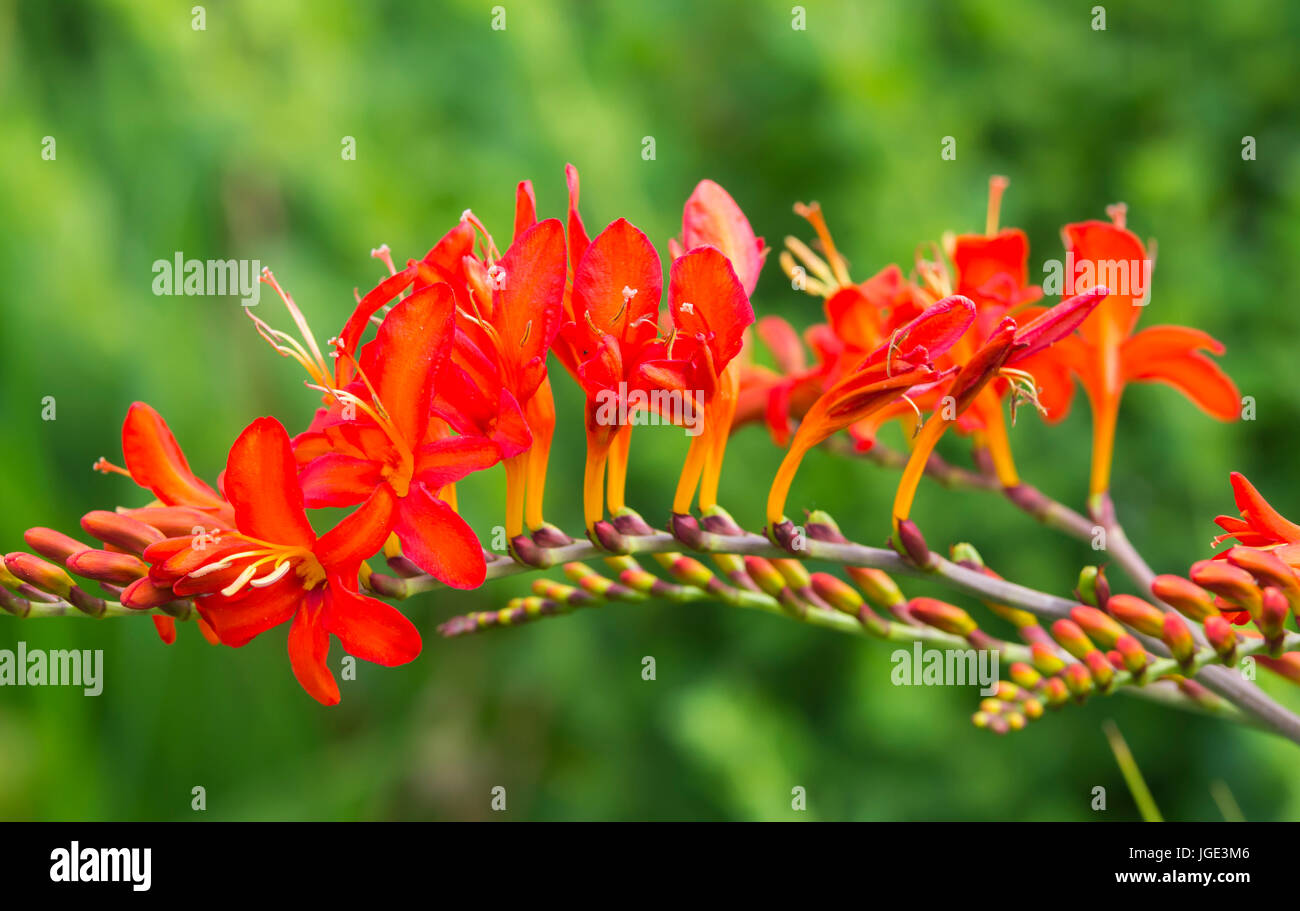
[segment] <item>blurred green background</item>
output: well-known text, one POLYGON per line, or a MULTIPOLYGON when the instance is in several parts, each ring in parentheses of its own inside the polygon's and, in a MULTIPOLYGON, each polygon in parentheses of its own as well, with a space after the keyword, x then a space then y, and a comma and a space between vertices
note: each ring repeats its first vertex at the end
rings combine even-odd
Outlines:
MULTIPOLYGON (((808 229, 790 210, 795 200, 820 200, 858 280, 949 230, 981 230, 989 174, 1011 177, 1002 220, 1030 232, 1034 273, 1060 252, 1059 227, 1126 200, 1131 228, 1160 242, 1153 301, 1142 321, 1199 325, 1228 345, 1222 362, 1258 407, 1255 422, 1217 425, 1167 387, 1132 386, 1125 401, 1114 486, 1130 535, 1159 571, 1176 571, 1208 553, 1212 516, 1231 507, 1228 471, 1243 469, 1284 513, 1300 516, 1300 491, 1291 483, 1300 399, 1295 363, 1300 200, 1295 51, 1300 5, 1284 0, 1223 4, 1107 3, 1106 31, 1092 29, 1092 2, 807 2, 801 31, 787 2, 505 2, 506 29, 492 29, 493 3, 208 2, 198 31, 189 2, 0 0, 0 258, 5 336, 0 365, 0 547, 14 550, 31 524, 73 529, 84 510, 142 501, 127 480, 90 473, 95 457, 120 458, 119 424, 131 400, 147 399, 166 416, 197 470, 213 479, 239 429, 262 413, 302 427, 315 404, 295 366, 266 349, 232 297, 157 297, 151 291, 154 259, 249 257, 272 267, 325 339, 383 272, 367 251, 386 241, 399 259, 422 255, 468 206, 508 241, 515 181, 533 178, 543 215, 563 215, 565 161, 579 166, 589 229, 625 215, 661 244, 680 229, 681 204, 701 177, 721 181, 771 244, 808 229), (57 421, 41 421, 42 397, 56 397, 57 421), (1242 137, 1255 136, 1258 160, 1242 161, 1242 137), (958 140, 955 162, 938 154, 947 135, 958 140), (644 136, 655 137, 656 160, 642 160, 644 136), (45 136, 57 140, 55 161, 41 158, 45 136), (339 154, 350 135, 357 160, 339 154)), ((617 606, 449 643, 433 637, 434 624, 456 613, 497 606, 527 586, 514 579, 470 593, 424 595, 407 606, 426 636, 423 656, 401 670, 363 665, 334 710, 315 705, 291 677, 282 628, 237 651, 209 647, 190 625, 166 648, 146 620, 0 620, 0 646, 104 648, 105 692, 95 699, 61 688, 0 690, 0 817, 48 819, 487 819, 491 787, 506 786, 511 819, 1136 819, 1099 724, 1118 720, 1167 818, 1218 819, 1210 784, 1224 779, 1251 820, 1300 818, 1295 746, 1249 731, 1119 697, 1070 708, 1003 739, 972 728, 973 690, 892 687, 888 647, 717 606, 617 606), (1093 786, 1109 789, 1107 813, 1088 808, 1093 786), (192 787, 207 788, 207 813, 190 811, 192 787), (657 681, 641 680, 642 656, 657 658, 657 681), (790 810, 794 786, 808 791, 807 812, 790 810)), ((1092 553, 981 494, 951 494, 925 484, 915 515, 934 545, 969 539, 1004 575, 1063 594, 1092 553)), ((790 506, 828 508, 858 540, 883 541, 894 475, 814 452, 797 481, 790 506)), ((1085 495, 1089 417, 1082 406, 1057 428, 1026 416, 1012 437, 1025 478, 1073 505, 1085 495)), ((550 519, 580 528, 581 404, 568 377, 557 376, 560 422, 548 498, 550 519)), ((745 525, 761 526, 762 494, 781 456, 758 427, 734 439, 721 498, 745 525)), ((629 481, 631 504, 662 522, 685 446, 678 432, 639 431, 629 481)), ((818 301, 794 292, 771 259, 754 304, 803 326, 819 318, 818 301)), ((463 511, 481 532, 500 522, 504 482, 497 468, 461 486, 463 511)), ((959 461, 966 444, 952 439, 943 452, 959 461)))

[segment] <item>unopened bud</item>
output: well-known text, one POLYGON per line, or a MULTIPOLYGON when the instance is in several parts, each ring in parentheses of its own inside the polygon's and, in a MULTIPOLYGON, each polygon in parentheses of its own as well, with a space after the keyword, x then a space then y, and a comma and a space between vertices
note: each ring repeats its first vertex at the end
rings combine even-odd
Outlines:
POLYGON ((1262 591, 1261 605, 1253 618, 1259 630, 1270 643, 1279 641, 1285 632, 1284 625, 1288 615, 1290 606, 1287 598, 1280 589, 1269 586, 1262 591))
POLYGON ((1121 657, 1124 667, 1136 677, 1141 675, 1148 663, 1148 655, 1138 640, 1132 635, 1125 633, 1119 637, 1115 644, 1115 649, 1121 657))
POLYGON ((1245 570, 1220 560, 1202 560, 1192 565, 1189 575, 1193 582, 1205 589, 1242 608, 1252 611, 1260 605, 1261 593, 1251 574, 1245 570))
POLYGON ((1071 617, 1091 639, 1103 648, 1113 648, 1119 637, 1125 634, 1124 628, 1111 617, 1097 608, 1081 605, 1071 610, 1071 617))
MULTIPOLYGON (((1293 683, 1300 684, 1300 652, 1287 652, 1276 658, 1270 658, 1263 656, 1256 656, 1256 661, 1268 669, 1278 674, 1293 683)), ((0 588, 0 599, 5 594, 0 588)))
POLYGON ((1041 674, 1031 666, 1023 662, 1015 662, 1010 665, 1009 672, 1012 681, 1027 690, 1034 690, 1043 679, 1041 674))
POLYGON ((1084 661, 1097 685, 1103 693, 1109 692, 1115 676, 1115 670, 1104 652, 1097 648, 1085 656, 1084 661))
POLYGON ((956 606, 929 597, 918 597, 910 600, 908 606, 911 615, 922 622, 950 634, 965 637, 977 629, 977 625, 967 612, 956 606))
POLYGON ((134 609, 149 609, 161 606, 177 599, 170 588, 158 585, 148 578, 144 577, 134 581, 123 591, 120 597, 120 601, 123 606, 134 609))
POLYGON ((1236 651, 1238 640, 1236 634, 1231 625, 1224 617, 1218 615, 1210 617, 1205 621, 1204 628, 1206 638, 1224 663, 1229 666, 1235 665, 1236 651))
POLYGON ((68 557, 77 552, 87 549, 86 545, 57 530, 43 527, 28 528, 24 535, 25 541, 32 550, 44 557, 59 564, 64 564, 68 557))
POLYGON ((1110 614, 1122 623, 1148 636, 1159 637, 1163 634, 1164 613, 1152 605, 1134 596, 1126 594, 1115 594, 1109 600, 1107 609, 1110 614))
POLYGON ((1173 575, 1161 575, 1156 577, 1151 586, 1152 592, 1158 599, 1170 605, 1193 621, 1203 622, 1206 617, 1219 613, 1210 594, 1197 585, 1185 578, 1173 575))
POLYGON ((1093 681, 1088 669, 1084 664, 1070 664, 1062 675, 1071 694, 1080 701, 1086 698, 1093 690, 1093 681))
POLYGON ((1185 621, 1177 614, 1169 613, 1164 616, 1162 635, 1163 641, 1169 648, 1174 658, 1182 665, 1186 666, 1191 660, 1195 651, 1195 641, 1185 621))
POLYGON ((916 566, 923 568, 929 567, 932 556, 923 536, 916 524, 909 519, 903 519, 898 524, 896 549, 907 556, 916 566))
POLYGON ((1097 606, 1097 599, 1096 584, 1098 573, 1098 567, 1089 565, 1082 568, 1078 580, 1076 590, 1080 601, 1088 605, 1097 606))
POLYGON ((958 564, 972 568, 983 569, 985 565, 981 555, 974 546, 968 543, 963 542, 952 545, 950 549, 950 554, 952 561, 958 564))
POLYGON ((1068 700, 1070 693, 1067 683, 1061 676, 1054 676, 1044 680, 1043 692, 1049 706, 1058 707, 1068 700))
POLYGON ((148 546, 166 538, 163 533, 151 525, 127 515, 101 510, 96 510, 82 516, 81 526, 89 534, 105 543, 133 554, 142 554, 148 546))
POLYGON ((1225 557, 1232 565, 1248 572, 1262 585, 1275 585, 1285 593, 1292 604, 1300 603, 1300 582, 1294 570, 1274 553, 1243 546, 1234 546, 1226 552, 1225 557))
POLYGON ((745 569, 762 591, 771 596, 778 596, 786 586, 785 579, 772 563, 764 558, 753 556, 745 556, 745 569))
POLYGON ((147 575, 149 566, 137 557, 130 554, 88 549, 68 557, 67 566, 72 572, 85 578, 116 585, 127 585, 147 575))
POLYGON ((904 602, 905 598, 895 581, 884 570, 860 567, 846 567, 846 572, 870 602, 875 606, 887 609, 904 602))
POLYGON ((1083 660, 1086 655, 1095 649, 1094 645, 1076 622, 1066 619, 1060 619, 1053 623, 1051 629, 1053 638, 1076 659, 1083 660))
POLYGON ((1049 645, 1042 643, 1036 643, 1031 646, 1031 651, 1034 667, 1046 677, 1052 677, 1065 669, 1066 663, 1049 645))
POLYGON ((4 560, 7 569, 13 576, 43 592, 64 598, 75 583, 64 569, 34 555, 23 552, 15 552, 5 555, 4 560))

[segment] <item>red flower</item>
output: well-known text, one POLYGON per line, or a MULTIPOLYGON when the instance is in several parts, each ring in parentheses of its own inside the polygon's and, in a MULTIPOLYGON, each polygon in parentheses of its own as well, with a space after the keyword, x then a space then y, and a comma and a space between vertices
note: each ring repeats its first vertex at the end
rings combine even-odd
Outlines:
POLYGON ((236 529, 215 536, 199 535, 166 539, 145 550, 153 583, 170 587, 178 597, 194 597, 200 613, 225 644, 238 647, 280 623, 292 621, 287 646, 296 678, 311 696, 327 706, 339 702, 338 686, 326 664, 331 633, 354 656, 390 667, 408 662, 418 655, 422 644, 414 625, 393 606, 357 593, 357 574, 362 561, 381 549, 398 510, 398 498, 388 483, 376 485, 362 506, 318 539, 307 518, 290 441, 281 423, 268 417, 255 420, 237 439, 229 454, 224 483, 234 510, 236 529))
POLYGON ((1277 555, 1290 565, 1300 566, 1300 527, 1286 519, 1271 506, 1251 483, 1240 472, 1233 472, 1230 477, 1240 517, 1221 515, 1214 520, 1225 532, 1214 539, 1216 545, 1226 540, 1236 539, 1241 545, 1257 548, 1276 548, 1277 555))
POLYGON ((476 588, 486 576, 482 548, 468 524, 438 495, 444 487, 497 461, 500 451, 494 442, 479 436, 445 436, 440 426, 431 423, 434 382, 447 357, 453 341, 455 296, 449 284, 441 283, 421 288, 394 306, 385 317, 374 340, 362 348, 353 379, 346 388, 329 390, 337 403, 318 415, 311 430, 294 441, 302 464, 301 483, 306 504, 311 507, 353 506, 383 491, 394 503, 387 530, 396 532, 406 555, 420 568, 455 588, 476 588))
MULTIPOLYGON (((196 528, 208 532, 233 527, 235 512, 225 497, 195 475, 170 429, 159 413, 145 402, 135 402, 130 406, 123 424, 122 439, 125 470, 101 458, 95 465, 96 471, 125 474, 140 486, 151 491, 157 499, 156 504, 137 509, 122 510, 125 514, 159 528, 180 533, 192 533, 196 528)), ((153 614, 152 619, 159 636, 165 644, 171 644, 176 638, 175 620, 170 616, 153 614)), ((134 595, 150 600, 150 594, 141 590, 147 585, 129 587, 122 595, 124 605, 143 607, 153 604, 131 604, 134 595)), ((199 629, 211 642, 215 635, 201 619, 199 629)))
POLYGON ((967 298, 952 296, 938 302, 895 333, 820 397, 801 422, 769 492, 767 515, 770 529, 784 521, 784 505, 791 485, 803 457, 810 449, 845 427, 896 401, 914 387, 935 382, 942 374, 934 369, 933 361, 960 339, 974 320, 974 305, 967 298))
MULTIPOLYGON (((1057 353, 1078 377, 1092 405, 1094 426, 1091 495, 1096 498, 1108 490, 1118 409, 1125 384, 1135 381, 1159 381, 1176 387, 1209 415, 1225 422, 1238 418, 1241 398, 1231 379, 1201 351, 1222 354, 1223 346, 1202 331, 1180 326, 1156 326, 1134 333, 1135 326, 1150 292, 1149 279, 1153 262, 1140 239, 1124 227, 1124 207, 1113 207, 1114 223, 1091 221, 1067 225, 1063 231, 1068 263, 1073 263, 1072 273, 1066 276, 1076 294, 1105 283, 1112 292, 1103 306, 1081 329, 1080 336, 1061 346, 1057 353)), ((1053 394, 1060 415, 1069 407, 1069 387, 1053 394)))

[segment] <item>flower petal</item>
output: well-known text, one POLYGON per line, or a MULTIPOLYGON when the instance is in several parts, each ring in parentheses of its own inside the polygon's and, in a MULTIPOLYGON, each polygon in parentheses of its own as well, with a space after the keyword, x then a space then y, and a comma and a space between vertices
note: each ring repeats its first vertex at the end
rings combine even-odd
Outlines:
POLYGON ((338 686, 326 663, 329 647, 329 635, 322 621, 324 589, 317 589, 308 594, 302 606, 298 611, 288 636, 288 651, 295 676, 300 684, 314 699, 325 705, 334 705, 340 701, 338 686))
POLYGON ((1230 477, 1236 503, 1243 519, 1250 523, 1252 527, 1265 531, 1273 536, 1278 542, 1300 543, 1300 527, 1286 519, 1271 506, 1245 476, 1238 472, 1233 472, 1230 477))
POLYGON ((294 458, 288 434, 277 419, 264 416, 252 422, 237 439, 229 454, 224 484, 228 498, 233 503, 238 530, 264 540, 280 544, 295 544, 310 547, 315 540, 315 535, 306 516, 294 458))
POLYGON ((756 237, 750 223, 734 199, 717 183, 707 179, 700 182, 686 202, 683 213, 683 244, 687 252, 704 245, 710 245, 719 249, 731 263, 747 297, 752 296, 767 253, 762 240, 756 237))
POLYGON ((135 402, 129 408, 122 430, 124 459, 133 480, 142 487, 151 490, 164 504, 219 509, 226 505, 224 499, 213 489, 193 474, 183 453, 166 423, 155 409, 143 402, 135 402))
MULTIPOLYGON (((544 358, 560 328, 566 276, 565 245, 563 227, 557 219, 548 219, 525 230, 513 243, 498 263, 503 277, 503 287, 493 289, 493 323, 499 336, 502 356, 522 365, 534 358, 544 358)), ((531 388, 518 388, 514 390, 521 399, 530 398, 540 381, 540 376, 536 376, 531 388)))
POLYGON ((629 343, 639 346, 655 336, 659 330, 656 324, 662 291, 662 269, 658 254, 646 235, 625 219, 618 219, 592 241, 575 269, 573 288, 573 302, 576 332, 588 342, 584 347, 589 351, 598 343, 598 334, 610 334, 626 347, 629 343))
POLYGON ((327 631, 338 637, 345 651, 358 658, 388 667, 406 664, 418 656, 422 647, 421 637, 413 623, 396 608, 385 602, 359 594, 338 577, 331 577, 325 600, 324 624, 327 631))
POLYGON ((523 180, 517 185, 514 230, 512 237, 512 243, 524 232, 537 223, 536 199, 533 186, 530 180, 523 180))
POLYGON ((481 585, 486 576, 486 566, 481 545, 473 531, 449 505, 435 497, 422 483, 415 482, 406 497, 401 500, 396 530, 402 544, 404 555, 426 572, 453 588, 470 589, 481 585))
POLYGON ((416 458, 415 477, 431 490, 436 491, 448 484, 453 483, 476 471, 490 467, 501 458, 500 448, 491 440, 477 436, 455 436, 421 446, 416 458))
POLYGON ((330 453, 318 457, 307 463, 300 473, 299 478, 306 506, 310 508, 339 507, 351 506, 363 501, 381 481, 381 466, 373 461, 336 453, 330 453))
POLYGON ((326 568, 336 566, 353 566, 378 552, 392 531, 396 520, 398 499, 390 486, 384 482, 375 488, 365 502, 317 540, 314 550, 317 558, 326 568))
POLYGON ((1176 388, 1210 416, 1222 421, 1234 421, 1240 417, 1241 396, 1233 381, 1208 357, 1195 351, 1138 364, 1123 363, 1126 379, 1164 383, 1176 388))
POLYGON ((740 351, 745 328, 754 323, 754 313, 743 287, 727 257, 717 247, 705 246, 696 248, 671 263, 670 270, 669 305, 674 325, 683 332, 701 337, 710 347, 716 367, 719 371, 740 351))
POLYGON ((446 359, 454 338, 455 296, 449 284, 439 283, 416 291, 393 307, 386 315, 375 339, 363 348, 360 359, 361 367, 373 385, 385 410, 404 439, 414 447, 422 439, 430 411, 430 397, 435 369, 446 359))

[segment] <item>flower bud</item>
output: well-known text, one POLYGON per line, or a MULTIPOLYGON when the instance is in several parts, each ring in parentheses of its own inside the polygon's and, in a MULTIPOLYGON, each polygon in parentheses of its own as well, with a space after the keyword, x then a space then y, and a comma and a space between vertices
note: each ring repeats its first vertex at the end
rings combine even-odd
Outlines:
POLYGON ((1168 613, 1164 618, 1162 637, 1165 644, 1169 647, 1174 658, 1181 664, 1185 666, 1191 661, 1195 651, 1195 643, 1192 635, 1185 621, 1178 614, 1168 613))
POLYGON ((887 609, 903 603, 906 599, 893 579, 883 570, 861 567, 846 567, 846 572, 870 602, 875 606, 887 609))
POLYGON ((1064 660, 1058 656, 1053 648, 1043 643, 1036 643, 1031 646, 1031 653, 1035 669, 1046 677, 1052 677, 1062 671, 1066 666, 1064 660))
POLYGON ((773 559, 773 564, 785 579, 788 585, 793 589, 800 591, 808 588, 811 584, 811 577, 806 567, 801 561, 793 559, 773 559))
POLYGON ((1124 629, 1111 617, 1094 607, 1081 605, 1071 610, 1071 617, 1091 639, 1103 648, 1110 648, 1114 646, 1119 637, 1125 634, 1124 629))
POLYGON ((1075 658, 1081 660, 1095 648, 1078 624, 1071 620, 1061 619, 1053 623, 1051 629, 1053 638, 1075 658))
POLYGON ((166 535, 154 527, 144 522, 126 515, 102 510, 96 510, 82 516, 81 526, 89 534, 101 541, 130 553, 142 554, 149 545, 165 539, 166 535))
POLYGON ((1076 588, 1076 593, 1080 601, 1088 605, 1097 606, 1097 597, 1096 584, 1099 571, 1097 566, 1084 566, 1079 576, 1076 588))
POLYGON ((1054 676, 1044 680, 1043 692, 1050 707, 1058 707, 1068 700, 1070 693, 1068 686, 1063 678, 1059 676, 1054 676))
POLYGON ((898 522, 896 550, 901 547, 900 552, 904 554, 918 567, 925 568, 930 565, 932 556, 923 536, 916 524, 909 519, 905 519, 898 522))
POLYGON ((133 555, 100 550, 87 549, 68 558, 67 565, 71 571, 82 577, 116 585, 127 585, 148 574, 148 565, 133 555))
POLYGON ((859 608, 863 606, 865 602, 855 589, 842 580, 827 573, 819 572, 811 574, 812 590, 824 601, 840 612, 856 616, 859 608))
POLYGON ((1152 605, 1134 596, 1126 594, 1115 594, 1109 599, 1107 609, 1110 614, 1122 623, 1146 635, 1160 637, 1163 633, 1164 613, 1152 605))
POLYGON ((1023 662, 1015 662, 1010 665, 1009 671, 1012 681, 1027 690, 1032 690, 1036 688, 1043 678, 1041 674, 1031 666, 1023 662))
POLYGON ((952 545, 950 549, 950 558, 955 563, 972 568, 983 569, 985 565, 981 556, 974 546, 968 543, 963 542, 952 545))
POLYGON ((32 550, 44 557, 59 564, 64 564, 67 558, 74 553, 87 549, 86 545, 56 530, 43 527, 28 528, 24 535, 25 541, 32 550))
POLYGON ((1148 656, 1145 650, 1135 637, 1125 632, 1115 643, 1115 648, 1121 657, 1124 667, 1136 677, 1140 676, 1148 664, 1148 656))
POLYGON ((1236 651, 1238 640, 1231 624, 1222 615, 1210 616, 1205 622, 1204 627, 1206 638, 1225 665, 1231 666, 1235 665, 1236 651))
POLYGON ((1300 581, 1291 567, 1271 552, 1243 546, 1234 546, 1226 552, 1225 557, 1232 565, 1248 572, 1262 585, 1275 585, 1285 593, 1292 604, 1300 603, 1300 581))
MULTIPOLYGON (((1293 683, 1300 684, 1300 652, 1287 652, 1276 658, 1270 658, 1263 656, 1256 656, 1257 662, 1293 683)), ((0 598, 3 598, 3 590, 0 588, 0 598)))
POLYGON ((1203 622, 1205 618, 1218 612, 1209 593, 1187 579, 1173 575, 1159 575, 1153 582, 1151 588, 1156 598, 1170 605, 1193 621, 1203 622))
POLYGON ((7 570, 20 580, 42 591, 62 598, 67 596, 74 583, 71 577, 61 568, 34 555, 23 552, 16 552, 5 555, 4 560, 7 570))
POLYGON ((1088 668, 1081 664, 1069 664, 1062 675, 1071 694, 1080 701, 1086 699, 1093 689, 1093 680, 1088 668))
POLYGON ((1102 692, 1109 692, 1114 681, 1115 671, 1105 653, 1098 649, 1094 649, 1085 656, 1084 660, 1094 680, 1102 692))
POLYGON ((917 597, 908 601, 908 608, 913 617, 926 624, 953 635, 965 637, 977 629, 977 625, 967 612, 956 606, 929 597, 917 597))
POLYGON ((1287 618, 1290 606, 1287 598, 1280 589, 1271 586, 1263 589, 1261 604, 1257 612, 1253 617, 1258 628, 1269 643, 1279 641, 1285 632, 1284 625, 1287 618))
POLYGON ((1189 575, 1194 583, 1228 601, 1248 610, 1252 610, 1260 605, 1261 593, 1250 573, 1224 561, 1216 560, 1202 560, 1192 565, 1189 575))
POLYGON ((774 597, 779 595, 786 586, 785 579, 777 569, 769 560, 760 557, 746 555, 745 560, 746 571, 763 592, 774 597))

